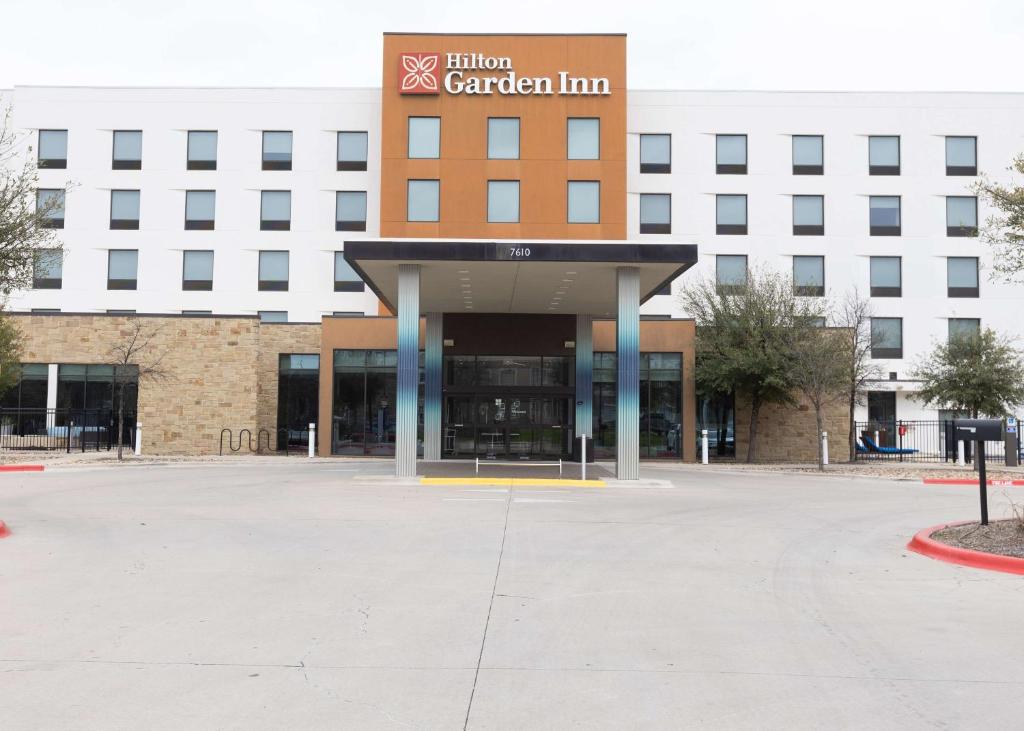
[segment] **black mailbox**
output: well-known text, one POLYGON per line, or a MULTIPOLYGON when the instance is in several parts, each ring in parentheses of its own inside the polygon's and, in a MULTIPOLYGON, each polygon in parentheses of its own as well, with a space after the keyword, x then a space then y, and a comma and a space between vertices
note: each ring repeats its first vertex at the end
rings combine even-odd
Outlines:
POLYGON ((955 436, 958 441, 999 441, 1003 440, 1002 427, 1002 419, 959 419, 954 422, 955 436))

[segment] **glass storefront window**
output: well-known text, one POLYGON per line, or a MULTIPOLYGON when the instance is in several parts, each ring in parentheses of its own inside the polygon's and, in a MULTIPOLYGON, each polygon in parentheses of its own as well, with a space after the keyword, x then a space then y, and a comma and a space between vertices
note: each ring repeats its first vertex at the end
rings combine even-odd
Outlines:
POLYGON ((318 422, 319 354, 279 354, 277 438, 277 449, 298 448, 308 447, 309 424, 318 422))

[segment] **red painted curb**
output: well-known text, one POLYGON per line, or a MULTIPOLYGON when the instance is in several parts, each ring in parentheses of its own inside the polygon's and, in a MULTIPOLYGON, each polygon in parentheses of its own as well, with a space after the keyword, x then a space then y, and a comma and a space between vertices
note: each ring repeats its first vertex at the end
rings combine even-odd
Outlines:
POLYGON ((975 521, 962 521, 937 525, 918 532, 906 546, 909 550, 940 561, 976 568, 1020 575, 1024 575, 1024 558, 1013 557, 954 547, 930 538, 932 534, 944 528, 971 523, 975 521))
POLYGON ((0 538, 6 537, 12 534, 4 522, 0 520, 0 538))
MULTIPOLYGON (((922 483, 930 485, 964 485, 977 486, 980 482, 976 479, 973 480, 961 478, 924 478, 922 483)), ((999 487, 1012 486, 1024 486, 1024 480, 1010 479, 1012 480, 996 480, 990 479, 986 481, 987 486, 995 486, 999 487)))
POLYGON ((44 471, 45 466, 40 464, 12 464, 10 465, 0 465, 0 472, 40 472, 44 471))

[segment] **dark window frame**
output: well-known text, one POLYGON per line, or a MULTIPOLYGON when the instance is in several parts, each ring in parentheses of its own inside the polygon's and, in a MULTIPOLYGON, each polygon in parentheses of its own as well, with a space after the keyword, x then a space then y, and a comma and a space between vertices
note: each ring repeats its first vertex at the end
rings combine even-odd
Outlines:
POLYGON ((367 224, 368 192, 364 190, 339 190, 335 192, 336 209, 335 218, 335 231, 366 231, 367 224), (339 208, 340 194, 345 193, 362 193, 364 201, 364 216, 362 220, 343 220, 339 219, 339 208))
POLYGON ((672 197, 671 193, 639 193, 640 207, 639 232, 642 234, 670 234, 672 225, 672 197), (642 203, 644 196, 652 196, 667 197, 669 201, 669 219, 668 223, 644 223, 642 219, 642 212, 643 208, 642 203))
POLYGON ((62 289, 63 269, 63 253, 61 250, 61 276, 56 278, 52 277, 36 277, 36 266, 38 262, 38 257, 46 251, 54 251, 52 250, 37 250, 33 263, 32 284, 32 289, 40 289, 57 290, 62 289))
POLYGON ((42 169, 67 169, 67 145, 69 138, 69 131, 65 129, 46 128, 37 130, 37 168, 42 169), (41 157, 42 152, 41 135, 45 132, 63 132, 65 135, 65 156, 63 159, 55 158, 45 158, 41 157))
POLYGON ((185 191, 185 198, 186 202, 185 209, 185 217, 184 226, 185 230, 215 230, 215 218, 211 220, 191 220, 187 218, 188 212, 187 202, 189 193, 213 193, 216 207, 216 190, 200 189, 190 189, 185 191))
MULTIPOLYGON (((61 217, 49 216, 39 219, 39 224, 41 228, 50 229, 64 229, 65 225, 65 215, 62 213, 61 217)), ((63 209, 66 205, 66 193, 65 189, 59 188, 38 188, 36 191, 36 204, 37 216, 40 199, 40 194, 44 192, 60 192, 64 197, 63 209)))
POLYGON ((901 135, 868 135, 869 149, 868 161, 869 175, 886 176, 897 176, 901 175, 902 158, 902 139, 901 135), (871 138, 895 138, 897 141, 897 163, 895 166, 889 165, 872 165, 870 161, 870 150, 871 138))
POLYGON ((716 235, 747 235, 749 226, 749 203, 747 194, 716 194, 716 235), (720 224, 718 221, 718 200, 720 196, 741 197, 744 199, 744 224, 720 224))
POLYGON ((257 271, 258 285, 258 291, 289 291, 290 277, 290 250, 284 249, 262 249, 258 251, 257 271), (287 270, 286 279, 282 280, 264 280, 260 278, 261 275, 260 266, 263 253, 285 253, 287 256, 287 270))
POLYGON ((208 249, 199 250, 193 249, 187 249, 182 251, 182 291, 212 291, 213 280, 200 280, 196 279, 190 280, 186 278, 185 271, 185 263, 186 255, 191 252, 208 252, 215 255, 214 250, 208 249))
POLYGON ((972 238, 977 237, 979 232, 978 225, 978 220, 979 212, 977 196, 970 196, 948 195, 945 196, 946 212, 946 236, 959 238, 963 237, 972 238), (975 226, 951 226, 948 224, 949 216, 949 203, 952 198, 963 199, 972 199, 974 203, 974 210, 975 226))
POLYGON ((824 135, 813 135, 795 134, 791 136, 791 149, 792 171, 793 175, 824 175, 824 135), (797 138, 817 138, 820 142, 822 163, 818 165, 797 164, 795 161, 795 143, 797 138))
POLYGON ((793 290, 796 296, 813 297, 824 297, 826 284, 825 255, 792 255, 792 262, 793 290), (796 264, 798 258, 809 258, 820 259, 821 263, 821 267, 822 285, 797 285, 796 280, 796 264))
POLYGON ((868 195, 869 211, 869 236, 902 236, 902 195, 868 195), (899 224, 895 226, 875 226, 870 223, 871 207, 871 198, 897 198, 898 204, 899 224))
POLYGON ((108 249, 108 263, 107 290, 137 290, 138 276, 138 249, 108 249), (136 277, 133 279, 114 279, 110 277, 110 263, 112 253, 121 251, 134 251, 136 254, 136 277))
POLYGON ((945 172, 946 176, 977 176, 977 169, 978 151, 977 136, 965 135, 947 135, 944 139, 944 147, 946 141, 951 138, 958 139, 969 139, 973 140, 974 146, 974 166, 951 166, 948 162, 948 154, 944 148, 944 152, 947 156, 945 163, 945 172))
POLYGON ((343 251, 335 251, 335 262, 333 263, 334 269, 333 275, 334 281, 334 292, 363 292, 366 288, 365 282, 361 280, 337 280, 337 260, 338 256, 343 256, 343 251))
POLYGON ((715 138, 715 154, 716 174, 744 175, 748 174, 749 160, 749 138, 747 133, 716 133, 715 138), (744 164, 718 163, 718 137, 742 137, 744 140, 744 164))
POLYGON ((721 284, 719 274, 719 259, 724 256, 733 257, 742 257, 744 261, 744 276, 749 282, 749 256, 745 254, 717 254, 715 260, 715 283, 716 289, 720 294, 729 295, 741 294, 745 292, 747 287, 746 283, 741 285, 733 284, 721 284))
POLYGON ((292 167, 294 155, 294 130, 261 130, 261 169, 265 171, 291 171, 292 167), (285 133, 291 135, 291 148, 289 152, 289 156, 287 160, 268 160, 266 157, 267 153, 266 148, 266 133, 276 134, 285 133))
POLYGON ((112 130, 111 145, 112 170, 142 170, 141 150, 139 159, 135 160, 124 159, 120 160, 115 157, 115 140, 118 133, 132 133, 136 132, 142 135, 144 130, 138 129, 131 129, 127 130, 112 130))
POLYGON ((369 139, 368 130, 338 130, 336 133, 335 147, 336 155, 336 171, 367 171, 369 152, 369 139), (367 142, 367 159, 359 160, 343 160, 337 159, 339 152, 341 134, 361 134, 366 136, 367 142))
POLYGON ((947 298, 980 298, 980 257, 962 256, 952 256, 947 258, 947 298), (976 284, 972 287, 954 287, 949 285, 949 265, 951 259, 965 259, 974 261, 975 278, 976 284))
POLYGON ((641 153, 640 174, 671 174, 672 148, 672 133, 641 133, 640 136, 641 153), (642 146, 644 137, 663 137, 661 136, 669 137, 669 163, 646 163, 642 162, 642 146))
POLYGON ((898 298, 902 297, 902 256, 897 256, 881 255, 876 257, 869 257, 869 291, 870 297, 877 297, 898 298), (899 278, 899 285, 894 287, 890 286, 873 286, 871 283, 871 259, 875 258, 896 259, 898 264, 899 278))
POLYGON ((291 189, 269 189, 267 190, 260 190, 260 230, 267 231, 289 231, 290 227, 292 211, 291 208, 291 189), (289 218, 286 220, 266 220, 263 216, 263 208, 264 204, 263 197, 263 193, 288 193, 289 199, 289 218))
POLYGON ((792 194, 792 227, 794 236, 823 236, 825 232, 824 220, 825 214, 824 199, 824 195, 812 194, 792 194), (798 225, 796 222, 796 198, 818 198, 821 202, 821 224, 802 224, 798 225))
POLYGON ((189 157, 189 138, 194 133, 212 133, 217 135, 217 144, 219 148, 219 130, 187 130, 186 139, 186 170, 217 170, 217 160, 216 156, 213 160, 191 160, 189 157))
POLYGON ((900 346, 892 348, 878 348, 874 347, 873 324, 871 328, 870 359, 903 359, 903 345, 904 341, 903 322, 903 317, 879 317, 877 318, 871 318, 872 322, 876 319, 881 320, 894 320, 899 322, 899 336, 900 346))
POLYGON ((139 210, 138 214, 141 218, 141 189, 111 189, 109 217, 109 226, 110 230, 139 230, 140 226, 140 218, 134 219, 115 219, 113 216, 113 201, 115 192, 134 192, 138 194, 139 206, 139 210))

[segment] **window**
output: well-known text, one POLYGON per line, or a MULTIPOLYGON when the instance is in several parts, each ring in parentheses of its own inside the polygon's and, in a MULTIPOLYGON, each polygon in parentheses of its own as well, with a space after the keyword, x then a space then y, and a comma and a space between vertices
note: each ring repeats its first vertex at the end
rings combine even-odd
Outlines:
POLYGON ((184 316, 197 316, 210 315, 212 314, 212 310, 182 310, 181 313, 184 316))
POLYGON ((946 169, 946 176, 972 176, 977 175, 977 138, 972 136, 946 136, 945 141, 946 169))
POLYGON ((62 285, 62 272, 63 252, 59 250, 38 250, 35 255, 33 263, 33 289, 60 289, 62 285))
POLYGON ((567 158, 571 160, 595 160, 600 159, 600 118, 569 118, 567 126, 567 158))
POLYGON ((640 172, 662 174, 671 173, 671 134, 640 134, 640 172))
POLYGON ((794 135, 792 139, 793 175, 823 175, 823 137, 819 135, 794 135))
POLYGON ((65 191, 61 189, 38 189, 36 196, 36 213, 40 218, 40 224, 41 228, 63 229, 65 216, 65 191))
POLYGON ((185 250, 183 254, 183 271, 182 290, 187 291, 212 291, 214 256, 214 252, 210 250, 185 250))
POLYGON ((407 190, 407 221, 412 222, 439 222, 439 180, 409 180, 407 190))
POLYGON ((113 140, 112 169, 119 170, 139 170, 142 166, 142 131, 113 131, 113 140))
POLYGON ((747 174, 747 135, 716 135, 716 173, 721 174, 747 174))
POLYGON ((284 231, 290 230, 290 208, 291 196, 290 191, 261 191, 261 212, 260 229, 284 231))
POLYGON ((501 180, 490 180, 488 184, 487 219, 488 223, 519 223, 520 187, 519 181, 501 180))
POLYGON ((258 311, 258 316, 261 323, 288 323, 287 311, 258 311))
POLYGON ((946 196, 946 229, 948 237, 970 237, 977 236, 978 231, 977 198, 970 196, 946 196))
POLYGON ((138 250, 108 250, 108 275, 107 290, 137 290, 138 250))
POLYGON ((361 311, 333 311, 331 317, 349 317, 353 318, 358 317, 365 317, 365 313, 361 311))
POLYGON ((139 230, 140 206, 140 191, 136 190, 111 190, 110 225, 110 230, 139 230))
POLYGON ((664 234, 671 233, 671 194, 640 194, 640 233, 659 233, 664 234))
POLYGON ((972 338, 980 335, 981 325, 980 319, 976 318, 948 318, 948 340, 951 341, 958 338, 972 338))
POLYGON ((722 235, 747 234, 747 195, 716 195, 716 233, 722 235))
POLYGON ((67 130, 42 130, 38 131, 38 153, 37 164, 39 168, 48 168, 65 169, 67 165, 67 146, 68 134, 67 130))
POLYGON ((335 252, 334 267, 334 292, 361 292, 365 290, 365 284, 360 277, 344 258, 343 252, 335 252))
POLYGON ((488 159, 520 159, 520 118, 488 118, 488 159))
POLYGON ((723 294, 739 294, 745 291, 747 282, 747 255, 716 255, 716 283, 719 291, 723 294))
POLYGON ((337 171, 367 171, 368 147, 368 133, 364 131, 339 131, 337 135, 337 171))
POLYGON ((258 291, 287 291, 289 275, 289 253, 285 251, 259 251, 258 291))
POLYGON ((412 159, 419 158, 436 159, 440 157, 440 117, 408 117, 408 157, 412 159))
POLYGON ((902 297, 901 277, 901 257, 895 256, 871 256, 870 261, 870 297, 902 297))
POLYGON ((824 197, 817 195, 793 195, 793 235, 824 235, 824 197))
POLYGON ((567 223, 600 223, 600 184, 596 181, 568 181, 567 210, 567 223))
POLYGON ((107 309, 105 314, 112 315, 132 315, 136 314, 136 309, 107 309))
POLYGON ((823 297, 825 292, 824 256, 793 256, 793 276, 794 294, 801 296, 823 297))
POLYGON ((900 138, 896 136, 869 136, 869 175, 900 175, 900 138))
POLYGON ((979 296, 978 257, 947 257, 947 296, 953 298, 975 298, 979 296))
POLYGON ((902 318, 871 318, 871 357, 875 359, 902 359, 903 355, 902 328, 902 318))
POLYGON ((899 236, 901 232, 901 200, 899 196, 869 196, 869 214, 870 236, 899 236))
POLYGON ((264 131, 262 135, 262 170, 292 170, 292 131, 264 131))
POLYGON ((365 191, 337 191, 336 196, 336 218, 335 231, 366 231, 367 204, 367 195, 365 191))
POLYGON ((191 190, 186 192, 185 219, 185 230, 213 230, 215 222, 215 191, 199 191, 191 190))
POLYGON ((218 133, 214 131, 189 131, 187 138, 187 162, 186 166, 188 170, 217 170, 217 153, 218 133))

